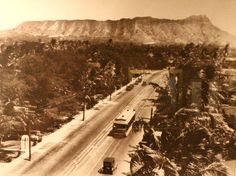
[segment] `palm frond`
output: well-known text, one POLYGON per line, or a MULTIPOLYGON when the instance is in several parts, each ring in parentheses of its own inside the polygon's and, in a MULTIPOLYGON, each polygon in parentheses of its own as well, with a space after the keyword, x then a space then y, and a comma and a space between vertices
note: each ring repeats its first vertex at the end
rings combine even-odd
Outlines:
POLYGON ((223 164, 224 163, 219 162, 215 162, 211 164, 207 166, 207 167, 200 171, 200 173, 204 176, 228 176, 230 175, 228 167, 223 164))
POLYGON ((157 154, 157 151, 156 151, 145 145, 141 144, 142 149, 146 152, 144 153, 151 154, 157 154))

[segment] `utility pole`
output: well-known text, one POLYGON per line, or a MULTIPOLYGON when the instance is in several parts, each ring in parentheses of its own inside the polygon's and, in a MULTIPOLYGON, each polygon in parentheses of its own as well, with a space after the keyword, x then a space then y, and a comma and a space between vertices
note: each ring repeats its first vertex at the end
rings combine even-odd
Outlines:
POLYGON ((30 113, 32 117, 35 113, 34 109, 33 111, 32 108, 36 108, 36 106, 31 106, 29 102, 27 101, 25 101, 26 105, 25 109, 25 113, 27 120, 27 131, 29 139, 28 142, 29 140, 29 156, 28 160, 31 161, 31 128, 30 113))
POLYGON ((27 113, 28 123, 28 128, 26 129, 28 129, 29 143, 29 158, 28 158, 30 162, 31 160, 31 126, 30 119, 28 115, 28 111, 27 113))
POLYGON ((82 121, 86 120, 85 119, 85 115, 86 107, 86 102, 84 100, 83 111, 83 117, 82 121))
POLYGON ((151 108, 151 109, 150 122, 152 120, 153 114, 153 108, 151 108))
POLYGON ((86 110, 86 104, 90 98, 88 95, 85 95, 83 107, 83 120, 82 118, 83 122, 85 120, 86 110))
POLYGON ((29 140, 28 141, 28 146, 29 152, 28 150, 29 154, 28 160, 31 161, 31 125, 29 115, 29 110, 30 109, 26 108, 24 110, 27 121, 27 132, 29 140))
POLYGON ((32 118, 33 115, 34 117, 35 111, 33 110, 28 109, 31 108, 36 108, 36 106, 33 106, 29 105, 29 101, 25 101, 25 106, 23 107, 19 107, 20 111, 21 109, 22 114, 25 118, 26 119, 25 122, 27 126, 26 127, 26 131, 29 139, 28 140, 28 147, 29 156, 28 160, 31 161, 31 128, 30 113, 32 118))

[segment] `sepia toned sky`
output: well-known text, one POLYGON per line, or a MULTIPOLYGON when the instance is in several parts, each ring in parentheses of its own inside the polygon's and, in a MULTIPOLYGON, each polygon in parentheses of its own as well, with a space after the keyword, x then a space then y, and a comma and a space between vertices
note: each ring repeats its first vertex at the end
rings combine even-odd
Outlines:
POLYGON ((138 16, 151 16, 157 18, 179 19, 194 15, 204 14, 208 16, 212 22, 214 24, 224 30, 236 35, 236 0, 0 0, 0 30, 12 28, 25 21, 41 20, 72 19, 88 19, 105 20, 109 19, 132 18, 138 16))

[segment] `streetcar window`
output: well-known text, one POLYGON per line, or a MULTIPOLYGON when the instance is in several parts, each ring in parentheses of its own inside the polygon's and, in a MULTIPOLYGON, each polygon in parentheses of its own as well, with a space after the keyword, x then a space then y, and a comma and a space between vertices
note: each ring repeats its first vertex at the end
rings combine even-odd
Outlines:
POLYGON ((127 125, 121 124, 114 124, 113 127, 115 128, 119 128, 124 129, 128 126, 127 125))

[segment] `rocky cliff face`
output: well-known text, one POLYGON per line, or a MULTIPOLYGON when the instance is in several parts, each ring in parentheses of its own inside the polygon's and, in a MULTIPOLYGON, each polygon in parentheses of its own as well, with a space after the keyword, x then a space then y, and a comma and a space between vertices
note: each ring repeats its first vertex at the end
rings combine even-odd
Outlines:
POLYGON ((67 20, 45 21, 38 21, 24 22, 10 32, 16 35, 58 37, 84 39, 107 39, 111 38, 118 41, 125 41, 141 43, 155 43, 159 44, 180 43, 187 43, 191 42, 198 43, 216 43, 220 44, 231 43, 236 44, 236 38, 228 33, 221 30, 212 24, 206 16, 200 15, 198 16, 193 16, 180 20, 157 19, 150 17, 138 17, 131 19, 109 20, 105 21, 87 20, 67 20))

